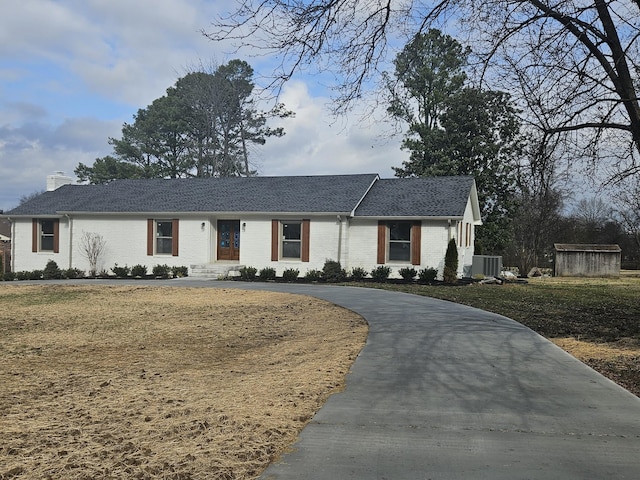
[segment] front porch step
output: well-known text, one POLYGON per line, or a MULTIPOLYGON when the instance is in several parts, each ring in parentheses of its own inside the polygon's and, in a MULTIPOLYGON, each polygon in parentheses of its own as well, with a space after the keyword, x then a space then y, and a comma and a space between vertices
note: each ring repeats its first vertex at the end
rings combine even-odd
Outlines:
POLYGON ((244 265, 234 264, 217 263, 213 264, 198 264, 190 265, 190 277, 198 279, 223 279, 231 277, 239 276, 239 270, 244 267, 244 265))

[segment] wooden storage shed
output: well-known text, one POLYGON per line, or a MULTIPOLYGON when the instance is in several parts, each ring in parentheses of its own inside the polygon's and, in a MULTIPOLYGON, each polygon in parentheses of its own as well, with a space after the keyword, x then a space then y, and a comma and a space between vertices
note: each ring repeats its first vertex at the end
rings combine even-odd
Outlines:
POLYGON ((593 244, 554 244, 555 250, 555 261, 554 276, 561 276, 616 277, 620 276, 621 260, 621 248, 617 245, 593 244))

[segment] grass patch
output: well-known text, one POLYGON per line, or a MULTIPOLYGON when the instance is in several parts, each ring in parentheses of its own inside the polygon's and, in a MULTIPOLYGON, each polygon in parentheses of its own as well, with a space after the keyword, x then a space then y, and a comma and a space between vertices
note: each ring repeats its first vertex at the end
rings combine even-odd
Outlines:
POLYGON ((366 339, 367 326, 361 317, 340 307, 312 298, 277 293, 158 287, 0 286, 0 478, 61 478, 75 480, 92 478, 185 479, 251 479, 257 477, 268 464, 288 447, 330 394, 342 388, 344 378, 366 339))

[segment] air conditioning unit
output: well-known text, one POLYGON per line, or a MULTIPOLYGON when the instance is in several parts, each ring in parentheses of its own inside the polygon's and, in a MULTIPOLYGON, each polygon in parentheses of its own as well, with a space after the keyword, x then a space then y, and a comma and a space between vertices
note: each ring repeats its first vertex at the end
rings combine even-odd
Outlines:
POLYGON ((479 275, 483 275, 487 277, 497 277, 501 275, 502 267, 502 256, 496 256, 474 255, 472 261, 472 276, 479 275))

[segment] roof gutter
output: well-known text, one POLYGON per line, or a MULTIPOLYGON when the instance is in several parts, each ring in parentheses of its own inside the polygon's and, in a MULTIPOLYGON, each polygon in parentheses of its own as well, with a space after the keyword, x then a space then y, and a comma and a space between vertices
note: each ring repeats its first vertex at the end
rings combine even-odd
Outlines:
MULTIPOLYGON (((72 211, 62 211, 55 217, 72 215, 77 216, 133 216, 138 217, 143 216, 166 217, 170 216, 177 217, 201 217, 204 215, 222 217, 235 217, 251 215, 260 216, 288 216, 296 218, 304 216, 348 216, 352 212, 304 212, 296 211, 290 212, 268 211, 199 211, 195 212, 191 211, 175 212, 168 211, 152 212, 92 212, 82 211, 78 212, 72 211)), ((47 218, 47 216, 36 215, 40 218, 47 218)), ((23 216, 31 219, 34 215, 23 216)))

